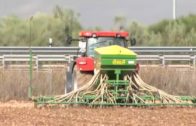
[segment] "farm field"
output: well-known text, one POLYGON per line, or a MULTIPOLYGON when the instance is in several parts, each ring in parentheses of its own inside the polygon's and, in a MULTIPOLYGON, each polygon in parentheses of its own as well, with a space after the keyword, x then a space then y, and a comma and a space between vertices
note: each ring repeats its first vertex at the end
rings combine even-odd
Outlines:
MULTIPOLYGON (((73 125, 80 126, 128 126, 132 125, 137 126, 155 126, 159 125, 172 126, 196 126, 196 108, 192 107, 151 107, 147 108, 125 107, 113 107, 101 108, 79 107, 74 107, 62 108, 58 107, 54 108, 35 108, 33 102, 27 100, 28 72, 23 70, 5 70, 1 72, 0 80, 1 79, 0 83, 1 89, 1 101, 5 101, 0 103, 0 126, 38 126, 42 125, 61 126, 69 126, 73 125)), ((184 69, 178 69, 146 68, 142 68, 140 72, 140 76, 144 79, 144 81, 151 84, 172 94, 185 95, 190 95, 195 96, 195 77, 196 71, 188 68, 184 69)), ((38 91, 39 92, 44 95, 51 94, 63 94, 64 88, 65 78, 65 70, 50 70, 45 71, 39 71, 33 73, 33 84, 36 84, 34 89, 36 95, 38 91)))
POLYGON ((196 126, 196 10, 194 0, 186 2, 176 0, 156 2, 156 0, 144 1, 124 0, 126 1, 114 1, 110 0, 102 2, 93 0, 79 1, 58 0, 54 2, 53 0, 44 1, 34 0, 6 1, 0 0, 2 5, 0 13, 0 126, 196 126))
POLYGON ((19 126, 44 125, 48 125, 55 126, 53 125, 61 126, 65 125, 88 126, 119 126, 121 125, 126 126, 134 125, 135 126, 155 126, 159 125, 172 126, 196 126, 196 108, 179 108, 173 107, 145 108, 123 107, 96 108, 80 107, 58 108, 34 108, 33 103, 29 102, 10 101, 5 103, 0 103, 0 125, 3 126, 10 125, 15 126, 15 125, 19 126))

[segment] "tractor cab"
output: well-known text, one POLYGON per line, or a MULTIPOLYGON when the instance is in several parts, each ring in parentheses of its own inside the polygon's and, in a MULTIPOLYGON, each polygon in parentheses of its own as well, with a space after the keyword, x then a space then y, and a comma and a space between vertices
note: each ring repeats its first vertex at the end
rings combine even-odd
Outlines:
MULTIPOLYGON (((94 49, 101 47, 104 47, 114 45, 118 45, 126 48, 128 44, 127 45, 128 36, 128 32, 89 32, 83 31, 79 33, 79 35, 81 38, 80 42, 79 40, 79 45, 80 51, 83 55, 84 56, 89 56, 94 57, 94 49)), ((135 41, 132 38, 132 43, 133 45, 135 41)))

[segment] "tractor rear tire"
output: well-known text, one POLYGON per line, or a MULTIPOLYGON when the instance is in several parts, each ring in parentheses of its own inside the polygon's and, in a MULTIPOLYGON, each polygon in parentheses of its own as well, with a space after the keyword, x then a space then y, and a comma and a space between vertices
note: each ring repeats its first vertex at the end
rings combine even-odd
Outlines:
POLYGON ((74 62, 72 62, 67 65, 66 79, 65 89, 65 93, 68 93, 72 91, 73 89, 74 91, 74 86, 73 81, 74 83, 73 72, 74 62))
POLYGON ((77 67, 74 62, 72 62, 68 64, 67 69, 66 78, 67 82, 65 88, 66 86, 65 90, 65 93, 68 93, 74 90, 76 90, 80 87, 86 84, 90 81, 93 76, 93 72, 82 72, 79 70, 77 70, 77 67))
POLYGON ((78 90, 76 89, 79 88, 84 85, 88 83, 91 79, 93 76, 93 72, 85 72, 78 70, 76 65, 75 64, 73 71, 73 75, 74 81, 73 79, 74 83, 74 90, 78 90))

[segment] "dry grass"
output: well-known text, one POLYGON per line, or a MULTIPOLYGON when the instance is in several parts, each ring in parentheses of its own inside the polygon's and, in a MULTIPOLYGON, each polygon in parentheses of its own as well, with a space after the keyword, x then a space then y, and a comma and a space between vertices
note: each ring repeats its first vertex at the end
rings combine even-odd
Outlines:
MULTIPOLYGON (((196 96, 196 70, 195 70, 188 68, 184 69, 180 68, 163 68, 159 67, 161 68, 142 68, 139 73, 143 80, 148 83, 166 91, 169 93, 179 95, 192 95, 196 96)), ((0 69, 0 99, 2 100, 19 99, 27 99, 27 90, 29 82, 29 72, 28 70, 16 69, 18 70, 8 69, 0 69)), ((33 95, 46 95, 63 94, 64 92, 65 80, 66 80, 65 75, 65 69, 47 69, 49 70, 44 70, 36 71, 36 69, 33 73, 33 95)))
MULTIPOLYGON (((0 69, 0 98, 1 100, 20 99, 27 99, 27 92, 29 81, 29 71, 27 70, 18 69, 16 70, 5 70, 0 69)), ((47 70, 33 71, 33 79, 32 83, 33 87, 33 94, 34 96, 43 95, 60 94, 64 93, 65 79, 65 70, 61 69, 51 69, 47 70)))
POLYGON ((192 95, 196 96, 196 69, 186 68, 175 68, 167 67, 169 68, 159 67, 145 67, 147 68, 142 68, 140 71, 140 75, 143 80, 147 83, 152 85, 158 88, 166 91, 171 94, 178 95, 192 95))

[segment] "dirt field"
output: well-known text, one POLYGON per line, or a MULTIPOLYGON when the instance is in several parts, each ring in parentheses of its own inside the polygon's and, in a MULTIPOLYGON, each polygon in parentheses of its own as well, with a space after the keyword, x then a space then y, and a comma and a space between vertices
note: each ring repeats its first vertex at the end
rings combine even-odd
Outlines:
POLYGON ((34 108, 33 103, 29 102, 20 102, 12 101, 8 103, 0 103, 0 126, 38 126, 42 125, 61 126, 69 126, 73 125, 80 126, 129 126, 133 125, 136 126, 155 126, 159 125, 168 126, 196 126, 196 108, 177 108, 173 107, 161 108, 138 108, 126 107, 94 108, 74 107, 76 108, 71 107, 67 108, 34 108))

